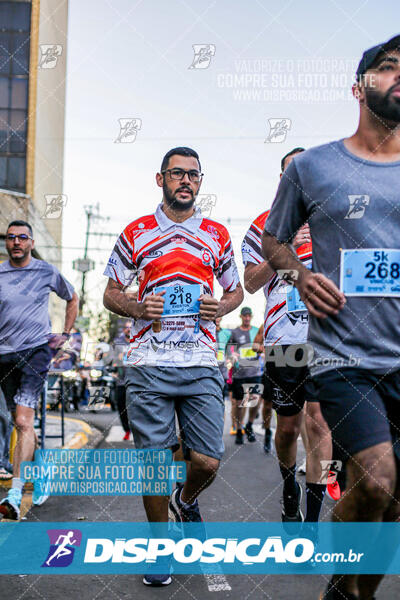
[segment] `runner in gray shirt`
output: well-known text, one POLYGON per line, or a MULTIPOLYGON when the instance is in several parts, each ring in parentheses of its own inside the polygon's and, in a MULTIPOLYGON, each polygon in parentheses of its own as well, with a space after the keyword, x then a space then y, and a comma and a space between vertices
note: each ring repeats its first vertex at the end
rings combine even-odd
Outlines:
MULTIPOLYGON (((53 336, 51 344, 54 349, 60 347, 66 342, 77 315, 78 298, 73 288, 54 266, 32 257, 31 253, 34 246, 32 227, 24 221, 13 221, 8 225, 6 237, 6 248, 10 259, 0 265, 0 384, 17 431, 17 441, 14 454, 12 486, 7 496, 0 504, 0 515, 10 519, 18 519, 24 481, 20 477, 20 462, 32 460, 37 441, 33 426, 35 412, 43 385, 46 378, 52 354, 48 341, 51 331, 51 326, 48 311, 48 300, 50 292, 54 291, 59 297, 67 301, 64 330, 63 334, 53 336)), ((35 486, 32 500, 34 504, 42 504, 46 498, 35 486)))
MULTIPOLYGON (((316 351, 310 363, 322 411, 347 467, 347 487, 345 495, 334 511, 336 521, 394 521, 400 518, 400 487, 396 472, 395 453, 399 459, 400 407, 400 347, 397 328, 400 309, 400 130, 400 35, 365 52, 357 71, 357 82, 352 89, 360 107, 360 121, 356 133, 349 138, 318 147, 296 156, 282 178, 263 236, 263 252, 273 269, 292 270, 292 279, 308 309, 310 317, 309 339, 316 351), (297 259, 289 245, 295 233, 305 222, 309 222, 313 247, 313 272, 308 271, 297 259)), ((372 598, 381 576, 340 576, 332 579, 321 599, 354 600, 358 598, 372 598)))

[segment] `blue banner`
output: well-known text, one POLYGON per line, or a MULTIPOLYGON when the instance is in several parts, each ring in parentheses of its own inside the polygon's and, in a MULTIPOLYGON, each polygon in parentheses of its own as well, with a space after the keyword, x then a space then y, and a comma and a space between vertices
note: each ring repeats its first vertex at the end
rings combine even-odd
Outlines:
POLYGON ((21 477, 26 481, 31 481, 41 494, 57 496, 84 495, 92 496, 101 495, 170 495, 176 481, 184 482, 186 478, 186 462, 174 462, 171 450, 102 449, 86 450, 50 449, 52 450, 36 450, 34 462, 21 462, 21 477))
POLYGON ((123 522, 17 523, 2 522, 0 526, 0 574, 114 574, 121 573, 165 572, 171 568, 174 573, 189 574, 213 573, 238 574, 318 574, 348 573, 367 574, 377 573, 400 574, 400 523, 340 523, 300 524, 223 522, 217 523, 156 524, 123 522))

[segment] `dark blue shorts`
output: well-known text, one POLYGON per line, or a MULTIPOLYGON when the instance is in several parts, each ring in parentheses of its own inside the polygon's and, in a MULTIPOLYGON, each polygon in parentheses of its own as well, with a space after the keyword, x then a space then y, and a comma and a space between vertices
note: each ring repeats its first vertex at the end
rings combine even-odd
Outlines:
POLYGON ((170 448, 174 451, 179 447, 175 419, 177 415, 182 440, 184 444, 184 451, 193 450, 204 455, 220 459, 224 451, 223 437, 224 419, 224 402, 222 393, 224 382, 218 367, 127 367, 125 383, 127 392, 126 405, 136 448, 166 449, 170 448))
POLYGON ((340 459, 345 462, 348 458, 367 448, 388 441, 392 443, 395 455, 400 461, 400 370, 384 375, 356 368, 342 368, 326 372, 313 377, 314 382, 322 413, 332 433, 332 438, 340 454, 340 459))
POLYGON ((5 396, 8 408, 11 412, 15 411, 16 405, 20 405, 36 409, 43 386, 46 379, 52 355, 50 348, 47 343, 37 347, 23 350, 17 352, 0 355, 0 385, 5 396))

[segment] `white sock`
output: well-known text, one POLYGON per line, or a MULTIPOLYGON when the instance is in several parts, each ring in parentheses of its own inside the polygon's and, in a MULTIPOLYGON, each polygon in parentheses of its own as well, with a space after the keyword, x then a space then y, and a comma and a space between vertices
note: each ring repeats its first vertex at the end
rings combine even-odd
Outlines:
POLYGON ((25 481, 20 478, 14 477, 12 480, 12 484, 11 488, 13 489, 17 489, 22 493, 25 481))

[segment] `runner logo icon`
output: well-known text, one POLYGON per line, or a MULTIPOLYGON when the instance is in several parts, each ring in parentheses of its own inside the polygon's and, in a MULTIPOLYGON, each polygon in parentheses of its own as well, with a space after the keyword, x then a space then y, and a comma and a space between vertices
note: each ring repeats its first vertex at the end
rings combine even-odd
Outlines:
POLYGON ((45 567, 67 567, 72 563, 74 556, 75 548, 80 546, 82 539, 82 533, 80 530, 70 529, 52 529, 47 531, 50 542, 50 546, 49 551, 44 563, 40 566, 45 567))
POLYGON ((347 219, 358 219, 363 217, 367 206, 369 205, 370 197, 367 195, 348 195, 349 202, 350 206, 348 211, 344 218, 347 219))

